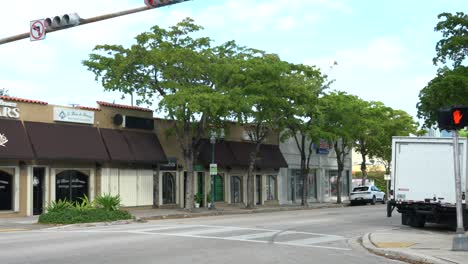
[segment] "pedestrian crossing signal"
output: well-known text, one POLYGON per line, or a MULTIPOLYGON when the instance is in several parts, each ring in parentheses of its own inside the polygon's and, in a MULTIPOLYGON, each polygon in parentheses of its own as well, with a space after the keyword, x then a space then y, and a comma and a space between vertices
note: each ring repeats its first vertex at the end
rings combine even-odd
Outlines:
POLYGON ((468 106, 455 106, 450 108, 441 110, 439 112, 438 120, 438 124, 440 129, 449 130, 457 130, 462 129, 467 126, 468 126, 468 106))

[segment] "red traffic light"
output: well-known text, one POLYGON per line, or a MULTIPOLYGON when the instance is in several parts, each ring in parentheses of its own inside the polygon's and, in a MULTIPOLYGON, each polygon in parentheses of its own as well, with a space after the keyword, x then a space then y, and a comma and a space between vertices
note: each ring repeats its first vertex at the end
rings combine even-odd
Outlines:
POLYGON ((459 126, 463 117, 463 114, 461 110, 459 109, 457 109, 452 112, 452 116, 454 125, 458 126, 458 124, 459 126))
POLYGON ((468 125, 468 106, 454 106, 449 108, 443 109, 439 111, 438 120, 438 125, 440 129, 449 130, 457 130, 462 129, 468 125))

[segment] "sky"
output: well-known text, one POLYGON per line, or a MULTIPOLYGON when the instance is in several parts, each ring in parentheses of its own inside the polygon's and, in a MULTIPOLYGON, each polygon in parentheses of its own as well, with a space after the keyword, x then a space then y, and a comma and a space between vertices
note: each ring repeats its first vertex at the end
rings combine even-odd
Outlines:
MULTIPOLYGON (((81 62, 89 57, 96 45, 107 44, 116 44, 128 47, 134 43, 134 37, 149 30, 153 26, 170 27, 188 16, 192 18, 204 28, 200 35, 211 37, 214 46, 234 39, 240 45, 263 50, 277 54, 285 61, 315 65, 334 82, 330 89, 344 91, 369 101, 380 101, 391 108, 404 110, 416 118, 419 91, 436 75, 438 67, 432 64, 432 59, 435 55, 435 45, 442 36, 440 32, 433 32, 438 20, 437 15, 443 12, 467 11, 467 0, 394 0, 390 1, 358 0, 193 0, 187 2, 59 31, 48 34, 45 40, 33 41, 26 39, 0 45, 0 88, 7 88, 11 96, 45 101, 51 104, 64 105, 78 104, 82 106, 96 107, 96 100, 130 105, 130 97, 123 99, 118 92, 107 92, 81 62)), ((71 1, 55 0, 24 0, 20 1, 6 1, 0 11, 0 39, 29 32, 30 21, 71 13, 78 13, 83 19, 144 6, 143 0, 96 1, 90 0, 71 1)))

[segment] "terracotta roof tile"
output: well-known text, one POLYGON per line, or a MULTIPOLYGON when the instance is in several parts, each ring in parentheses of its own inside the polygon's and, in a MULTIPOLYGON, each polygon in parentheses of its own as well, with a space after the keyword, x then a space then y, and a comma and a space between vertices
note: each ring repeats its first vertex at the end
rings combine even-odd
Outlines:
POLYGON ((75 108, 78 108, 84 110, 98 111, 102 111, 100 110, 102 109, 93 107, 82 106, 78 106, 75 108))
POLYGON ((48 103, 46 102, 35 100, 19 98, 15 97, 5 96, 0 96, 0 99, 7 101, 21 102, 25 103, 29 103, 38 104, 47 105, 48 103))
POLYGON ((113 107, 118 108, 124 109, 137 110, 142 111, 153 112, 153 110, 145 108, 133 106, 123 105, 111 103, 101 101, 97 101, 97 104, 101 106, 113 107))

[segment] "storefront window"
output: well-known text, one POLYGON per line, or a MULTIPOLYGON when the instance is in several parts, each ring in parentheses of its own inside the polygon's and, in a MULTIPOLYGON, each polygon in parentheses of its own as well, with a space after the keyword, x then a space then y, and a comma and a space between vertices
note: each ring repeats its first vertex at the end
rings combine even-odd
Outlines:
POLYGON ((163 188, 163 204, 172 204, 176 203, 176 189, 175 172, 164 172, 162 181, 163 180, 162 184, 163 188))
POLYGON ((238 176, 232 176, 231 179, 231 202, 234 203, 241 203, 242 201, 242 191, 241 193, 242 187, 242 182, 240 177, 238 176))
MULTIPOLYGON (((338 171, 336 170, 329 170, 328 173, 330 190, 329 192, 332 197, 337 197, 337 187, 338 171)), ((349 171, 345 171, 347 172, 342 172, 341 183, 341 196, 347 196, 349 193, 349 171)))
POLYGON ((0 210, 12 210, 12 199, 13 195, 12 191, 13 179, 12 175, 2 171, 0 171, 0 210))
POLYGON ((267 180, 267 200, 275 200, 277 199, 276 192, 276 176, 270 175, 268 175, 267 180))
POLYGON ((84 198, 88 193, 88 176, 82 172, 75 170, 67 170, 63 171, 56 175, 56 200, 66 200, 72 202, 77 202, 75 201, 81 202, 81 198, 84 198))
MULTIPOLYGON (((303 179, 302 177, 299 169, 295 169, 291 170, 291 191, 292 195, 291 200, 294 201, 298 201, 302 200, 303 186, 303 179)), ((308 199, 315 198, 316 198, 316 192, 317 194, 316 187, 316 170, 312 168, 308 176, 307 185, 307 191, 308 199)))

